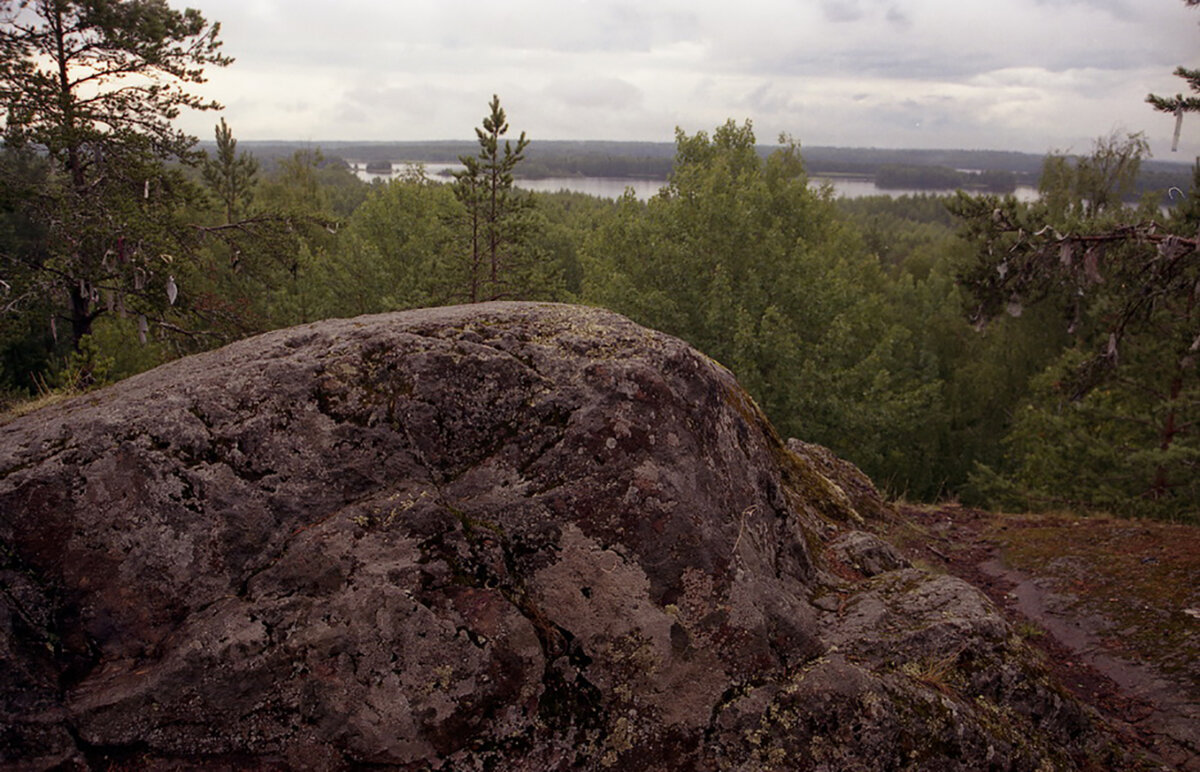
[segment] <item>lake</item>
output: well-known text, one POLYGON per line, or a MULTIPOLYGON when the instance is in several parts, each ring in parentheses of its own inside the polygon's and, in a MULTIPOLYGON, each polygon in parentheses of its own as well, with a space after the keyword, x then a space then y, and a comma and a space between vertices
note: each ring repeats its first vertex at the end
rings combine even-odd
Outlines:
MULTIPOLYGON (((629 188, 639 200, 647 200, 658 192, 665 183, 661 180, 595 177, 550 177, 539 179, 517 179, 515 183, 518 188, 540 192, 572 191, 605 198, 617 199, 629 188)), ((883 195, 898 197, 906 195, 925 195, 951 192, 911 189, 879 189, 871 179, 813 176, 810 184, 815 186, 827 183, 832 185, 835 197, 854 198, 883 195)), ((356 175, 365 182, 402 176, 408 167, 398 162, 392 175, 367 173, 362 162, 350 161, 356 175)), ((423 164, 428 177, 450 181, 448 176, 443 177, 443 172, 461 169, 461 164, 423 164)), ((1014 194, 1020 201, 1037 200, 1037 190, 1031 186, 1018 186, 1014 194)))

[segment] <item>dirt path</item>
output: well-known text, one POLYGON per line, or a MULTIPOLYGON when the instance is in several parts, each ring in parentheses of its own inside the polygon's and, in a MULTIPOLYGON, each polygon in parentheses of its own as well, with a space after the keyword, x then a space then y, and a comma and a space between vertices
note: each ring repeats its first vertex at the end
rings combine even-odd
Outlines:
POLYGON ((1054 676, 1080 699, 1096 708, 1129 742, 1139 744, 1170 769, 1200 772, 1200 528, 1138 521, 1021 515, 998 515, 955 506, 905 507, 900 510, 906 521, 890 534, 915 562, 948 571, 982 589, 1001 608, 1019 633, 1043 652, 1054 676))

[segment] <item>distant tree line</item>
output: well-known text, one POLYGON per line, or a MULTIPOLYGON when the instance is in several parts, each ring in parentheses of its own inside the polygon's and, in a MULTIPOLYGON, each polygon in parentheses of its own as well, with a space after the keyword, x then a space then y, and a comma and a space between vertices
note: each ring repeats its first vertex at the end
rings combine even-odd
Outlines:
POLYGON ((531 178, 586 176, 591 177, 607 177, 637 179, 666 179, 672 169, 674 159, 615 155, 608 154, 602 155, 587 154, 579 155, 566 155, 532 154, 521 169, 521 176, 531 178))
POLYGON ((942 166, 916 166, 888 164, 879 168, 875 174, 875 185, 882 189, 921 189, 940 190, 973 189, 999 193, 1009 193, 1015 191, 1017 184, 1016 176, 1013 172, 997 171, 966 172, 942 166))
MULTIPOLYGON (((815 176, 854 176, 871 179, 883 189, 974 190, 989 192, 1011 192, 1018 185, 1038 186, 1044 156, 1016 152, 807 147, 803 148, 807 172, 815 176)), ((588 141, 540 141, 529 148, 522 164, 515 171, 517 178, 574 177, 600 177, 666 180, 674 165, 674 146, 668 143, 588 141)), ((327 163, 349 158, 368 165, 375 173, 388 173, 385 164, 407 163, 452 164, 473 151, 471 141, 428 141, 424 142, 329 142, 321 145, 327 163)), ((1169 204, 1168 191, 1174 187, 1184 191, 1190 183, 1190 170, 1184 164, 1146 161, 1141 168, 1133 198, 1157 190, 1169 204)), ((244 143, 262 163, 265 171, 272 171, 274 163, 302 149, 314 149, 309 143, 252 142, 244 143)), ((777 146, 759 145, 754 150, 764 159, 776 150, 777 146)), ((203 149, 212 149, 210 143, 200 143, 203 149)), ((1059 154, 1077 161, 1078 156, 1059 154)))

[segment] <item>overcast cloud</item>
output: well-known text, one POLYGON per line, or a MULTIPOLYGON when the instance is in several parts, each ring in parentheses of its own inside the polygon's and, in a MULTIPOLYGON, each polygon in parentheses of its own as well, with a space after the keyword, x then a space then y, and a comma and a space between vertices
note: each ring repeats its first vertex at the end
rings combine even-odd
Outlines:
MULTIPOLYGON (((1177 65, 1200 66, 1200 12, 1174 0, 640 0, 513 0, 501 3, 472 0, 321 0, 190 0, 211 21, 220 21, 226 53, 238 60, 226 70, 212 71, 205 92, 226 104, 225 117, 241 139, 348 140, 412 140, 472 137, 493 92, 499 94, 514 129, 537 139, 598 139, 672 141, 676 125, 689 133, 711 129, 728 119, 752 119, 759 141, 772 142, 783 131, 806 145, 1086 151, 1096 137, 1116 131, 1145 131, 1156 158, 1188 160, 1200 154, 1200 115, 1188 116, 1178 154, 1169 153, 1174 120, 1144 105, 1146 93, 1175 94, 1185 85, 1171 73, 1177 65)), ((204 113, 183 118, 189 131, 209 139, 216 116, 204 113)))

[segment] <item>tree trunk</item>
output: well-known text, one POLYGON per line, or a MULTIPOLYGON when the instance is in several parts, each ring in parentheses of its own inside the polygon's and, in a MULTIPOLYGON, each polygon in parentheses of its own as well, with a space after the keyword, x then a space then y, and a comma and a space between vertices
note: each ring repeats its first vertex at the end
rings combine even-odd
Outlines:
POLYGON ((92 324, 97 314, 92 308, 91 297, 82 292, 80 287, 76 285, 71 287, 70 294, 72 333, 72 342, 73 348, 76 352, 80 351, 80 345, 83 338, 92 333, 92 324))
MULTIPOLYGON (((1169 450, 1178 431, 1177 424, 1177 411, 1174 404, 1182 391, 1183 375, 1178 366, 1170 384, 1169 398, 1172 404, 1167 413, 1160 431, 1160 450, 1165 451, 1169 450)), ((1148 494, 1150 498, 1160 498, 1168 495, 1170 487, 1170 481, 1165 463, 1160 463, 1157 467, 1148 494)))

